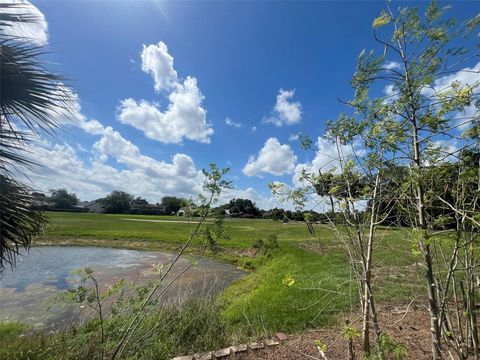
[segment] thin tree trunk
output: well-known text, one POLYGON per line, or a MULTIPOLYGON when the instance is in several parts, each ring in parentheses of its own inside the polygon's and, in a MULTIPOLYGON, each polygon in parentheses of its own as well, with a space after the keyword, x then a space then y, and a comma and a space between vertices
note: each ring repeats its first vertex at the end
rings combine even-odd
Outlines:
POLYGON ((470 329, 472 350, 474 354, 474 358, 477 359, 478 357, 478 336, 476 314, 475 296, 474 273, 474 266, 472 262, 474 255, 472 250, 467 249, 466 269, 467 285, 467 302, 468 306, 467 310, 470 329))
MULTIPOLYGON (((354 203, 350 204, 350 200, 346 199, 344 204, 346 204, 345 211, 347 222, 349 222, 351 216, 353 219, 353 223, 355 227, 356 234, 356 238, 358 242, 359 253, 362 265, 362 275, 358 281, 360 286, 359 290, 362 303, 362 315, 363 319, 362 330, 362 346, 365 356, 370 356, 370 326, 369 322, 370 318, 370 305, 369 301, 370 297, 370 293, 366 283, 368 269, 367 260, 367 256, 365 253, 365 248, 361 230, 359 227, 358 214, 356 213, 354 203)), ((344 166, 343 161, 344 157, 340 145, 339 147, 340 142, 338 137, 335 142, 336 147, 339 158, 340 168, 344 174, 344 166)), ((350 199, 354 199, 353 198, 350 182, 346 178, 347 190, 350 199)))
MULTIPOLYGON (((369 231, 367 245, 367 249, 365 264, 364 294, 365 302, 365 307, 363 317, 364 324, 363 331, 363 339, 368 338, 368 334, 364 333, 369 331, 370 310, 376 335, 377 350, 378 356, 382 357, 381 350, 379 346, 378 347, 381 335, 374 299, 372 291, 372 270, 373 250, 378 207, 377 204, 378 189, 380 184, 380 173, 377 173, 373 192, 369 231)), ((368 346, 368 354, 370 350, 370 343, 368 346)), ((364 348, 368 344, 363 344, 364 348)))
POLYGON ((362 346, 364 353, 366 356, 370 355, 370 339, 369 334, 370 328, 369 323, 370 315, 369 296, 367 286, 363 284, 364 289, 363 298, 363 309, 362 313, 363 317, 362 334, 362 346))
POLYGON ((442 359, 441 346, 440 331, 438 315, 438 305, 436 293, 435 278, 434 280, 432 261, 430 248, 430 244, 423 244, 424 264, 426 280, 427 280, 427 286, 429 302, 430 326, 431 335, 432 341, 432 347, 433 359, 437 360, 442 359))
POLYGON ((92 279, 94 283, 96 300, 97 302, 99 318, 100 323, 101 335, 101 359, 103 360, 105 356, 104 357, 105 351, 105 344, 104 325, 103 312, 102 307, 102 303, 100 297, 100 293, 98 283, 96 279, 92 277, 92 279))
MULTIPOLYGON (((437 360, 442 359, 441 346, 441 335, 439 323, 439 313, 436 289, 436 284, 433 269, 433 263, 430 244, 426 243, 424 237, 421 242, 426 281, 427 281, 427 286, 430 321, 430 327, 432 342, 432 353, 433 359, 437 360)), ((417 211, 419 227, 423 232, 426 231, 424 192, 421 178, 417 180, 416 197, 417 195, 417 211)), ((415 116, 412 117, 413 133, 414 166, 420 174, 416 174, 421 177, 421 171, 422 166, 420 156, 420 149, 418 141, 418 130, 415 116)))
MULTIPOLYGON (((438 313, 439 313, 434 274, 433 271, 433 264, 430 245, 422 239, 421 243, 424 260, 423 259, 428 292, 429 302, 430 327, 432 343, 432 356, 434 360, 438 360, 442 359, 441 346, 441 337, 438 313)), ((413 88, 410 77, 409 62, 406 55, 403 43, 398 39, 396 40, 402 60, 405 73, 405 81, 409 98, 409 108, 407 112, 412 128, 413 167, 417 169, 419 177, 421 174, 422 164, 420 156, 420 147, 418 139, 418 135, 419 131, 417 121, 417 106, 414 100, 413 92, 413 88)), ((417 211, 418 225, 422 231, 426 231, 424 192, 422 183, 422 179, 417 179, 416 193, 417 201, 417 211)), ((394 22, 395 29, 398 31, 396 22, 394 22)))

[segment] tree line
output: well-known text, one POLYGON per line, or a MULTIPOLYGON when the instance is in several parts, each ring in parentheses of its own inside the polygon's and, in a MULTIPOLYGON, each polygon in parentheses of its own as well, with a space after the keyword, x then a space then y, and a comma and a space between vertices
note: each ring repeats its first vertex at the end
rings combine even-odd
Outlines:
MULTIPOLYGON (((97 204, 96 211, 105 213, 116 214, 168 215, 176 215, 180 209, 186 208, 189 216, 198 216, 203 211, 188 199, 171 196, 166 196, 156 203, 150 203, 144 198, 135 196, 126 192, 117 190, 113 191, 105 197, 97 199, 86 204, 81 202, 75 193, 69 192, 66 188, 51 189, 47 195, 40 192, 31 192, 34 201, 34 208, 38 210, 67 211, 87 212, 92 210, 87 207, 93 204, 97 204)), ((251 199, 235 198, 225 204, 212 208, 212 212, 234 218, 267 219, 286 222, 295 221, 326 222, 334 215, 330 212, 322 213, 311 210, 287 210, 276 207, 268 210, 260 209, 251 199)))
POLYGON ((162 198, 160 203, 151 204, 144 198, 135 196, 126 192, 117 190, 113 191, 105 197, 94 200, 90 202, 81 202, 75 193, 68 192, 65 188, 51 189, 48 195, 40 192, 32 192, 31 195, 35 200, 34 207, 40 210, 73 211, 88 211, 90 205, 97 204, 96 211, 101 212, 117 214, 127 213, 136 214, 161 215, 166 214, 176 214, 181 207, 188 203, 186 199, 170 196, 166 196, 162 198))

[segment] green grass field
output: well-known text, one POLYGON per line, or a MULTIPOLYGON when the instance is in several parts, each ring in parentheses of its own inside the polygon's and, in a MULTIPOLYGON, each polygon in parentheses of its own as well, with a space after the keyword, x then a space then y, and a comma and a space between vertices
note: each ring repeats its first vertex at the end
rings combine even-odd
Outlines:
MULTIPOLYGON (((286 224, 270 220, 228 219, 224 222, 230 239, 219 241, 222 249, 216 257, 253 271, 245 278, 231 285, 218 299, 223 311, 222 315, 228 322, 250 334, 267 333, 278 331, 294 331, 331 324, 338 318, 338 314, 356 305, 355 285, 342 247, 332 231, 325 226, 318 226, 316 237, 311 236, 304 224, 286 224), (277 235, 280 248, 266 255, 252 257, 249 251, 254 240, 265 239, 272 235, 277 235), (325 255, 319 252, 320 245, 326 250, 325 255), (285 283, 288 279, 295 281, 289 286, 285 283)), ((53 212, 48 214, 51 221, 39 243, 115 246, 143 249, 158 249, 175 250, 186 240, 191 229, 195 224, 195 217, 189 225, 184 218, 164 216, 115 215, 83 213, 59 213, 53 212), (134 221, 125 219, 143 220, 134 221)), ((420 287, 407 279, 417 275, 416 269, 412 267, 416 260, 411 253, 410 244, 399 229, 379 230, 379 240, 376 251, 379 276, 376 286, 380 290, 377 295, 381 301, 401 301, 409 299, 420 287)))
MULTIPOLYGON (((167 216, 129 215, 82 213, 69 213, 51 212, 47 214, 51 221, 40 240, 81 240, 85 238, 89 239, 108 240, 112 246, 115 240, 125 240, 148 241, 153 243, 180 244, 187 238, 191 228, 195 226, 195 217, 190 225, 186 223, 187 219, 182 217, 167 216), (133 219, 138 221, 132 221, 127 219, 133 219)), ((306 241, 312 239, 305 226, 299 225, 284 225, 280 222, 268 220, 227 219, 225 223, 230 239, 222 241, 221 245, 230 248, 244 249, 250 247, 253 240, 259 238, 264 238, 272 234, 276 234, 280 240, 297 241, 306 241)))

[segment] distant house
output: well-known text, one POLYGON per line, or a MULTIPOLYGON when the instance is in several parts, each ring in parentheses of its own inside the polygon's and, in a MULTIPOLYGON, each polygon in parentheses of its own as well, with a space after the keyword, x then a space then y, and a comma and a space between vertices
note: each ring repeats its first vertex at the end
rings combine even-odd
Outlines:
POLYGON ((90 212, 89 208, 87 207, 82 206, 77 204, 77 205, 74 206, 68 209, 61 209, 61 211, 78 212, 90 212))
POLYGON ((102 205, 96 200, 92 201, 82 201, 77 204, 76 208, 83 209, 83 211, 87 212, 98 213, 103 213, 104 209, 102 205))
POLYGON ((166 213, 166 206, 158 204, 138 203, 134 203, 131 208, 130 212, 133 214, 156 215, 165 215, 166 213))
POLYGON ((262 214, 262 216, 264 219, 268 219, 272 218, 273 212, 270 210, 266 211, 262 214))
POLYGON ((33 208, 41 210, 49 210, 53 208, 54 208, 54 203, 52 202, 47 199, 40 199, 34 198, 33 201, 33 208))

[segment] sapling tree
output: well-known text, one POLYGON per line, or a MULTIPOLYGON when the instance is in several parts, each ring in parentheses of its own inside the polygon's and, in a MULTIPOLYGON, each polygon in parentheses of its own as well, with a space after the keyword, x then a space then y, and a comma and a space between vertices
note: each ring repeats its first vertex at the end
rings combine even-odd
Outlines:
POLYGON ((192 262, 184 268, 179 271, 172 279, 167 281, 167 277, 178 262, 180 258, 191 244, 198 241, 202 242, 202 249, 201 254, 215 242, 215 236, 224 234, 218 227, 220 224, 216 223, 217 228, 215 229, 209 226, 205 227, 205 222, 211 214, 212 205, 218 201, 218 196, 225 190, 231 188, 231 183, 223 178, 229 172, 229 168, 220 169, 214 164, 210 164, 210 170, 202 170, 204 179, 203 186, 204 193, 199 195, 201 214, 196 224, 191 230, 187 239, 173 260, 160 275, 158 280, 146 295, 141 305, 124 332, 120 340, 115 346, 110 356, 112 360, 122 355, 142 322, 148 313, 157 303, 161 297, 181 275, 185 273, 196 262, 192 262))
MULTIPOLYGON (((476 63, 480 53, 472 36, 479 32, 480 14, 462 23, 444 17, 445 10, 432 1, 422 14, 417 8, 400 8, 394 11, 389 4, 373 22, 373 37, 380 49, 380 53, 362 51, 359 56, 357 68, 352 80, 355 95, 353 99, 344 102, 350 111, 329 124, 326 134, 336 148, 338 155, 336 170, 317 169, 310 174, 304 172, 302 176, 318 194, 324 196, 331 208, 344 214, 346 225, 343 233, 334 227, 341 238, 347 233, 345 244, 351 259, 361 259, 352 265, 359 280, 360 296, 364 321, 363 348, 368 354, 368 310, 375 316, 370 285, 371 261, 376 226, 392 216, 393 212, 402 213, 403 221, 412 227, 411 235, 416 249, 422 255, 427 291, 433 359, 442 358, 442 335, 451 346, 464 347, 465 341, 456 338, 447 318, 452 292, 463 291, 467 300, 474 296, 473 291, 461 290, 456 264, 460 261, 459 254, 463 250, 469 272, 463 274, 471 279, 476 268, 472 247, 473 241, 457 241, 453 250, 449 248, 450 260, 445 262, 440 252, 446 244, 437 245, 441 238, 437 229, 444 219, 441 215, 447 206, 458 215, 455 224, 464 238, 468 229, 470 240, 475 232, 477 205, 473 206, 472 198, 464 196, 477 190, 471 186, 465 191, 465 170, 459 171, 456 185, 460 190, 450 191, 449 198, 442 197, 444 193, 431 177, 438 166, 452 163, 468 150, 474 148, 478 139, 480 63, 476 63), (361 217, 358 205, 361 199, 368 201, 365 212, 361 217), (441 280, 440 263, 448 274, 441 280), (369 224, 366 238, 362 232, 363 224, 369 224)), ((303 202, 308 191, 303 189, 289 192, 289 198, 303 202)), ((469 325, 469 341, 477 355, 474 325, 469 325)), ((468 317, 471 324, 475 322, 474 310, 468 317)), ((475 184, 476 175, 469 174, 470 183, 475 184)), ((478 164, 474 164, 472 173, 478 172, 478 164)))
POLYGON ((427 170, 460 154, 462 150, 471 146, 472 139, 461 138, 461 130, 467 128, 478 116, 478 93, 480 65, 473 63, 480 53, 469 36, 476 35, 480 22, 480 16, 459 24, 453 19, 443 19, 445 10, 433 2, 426 7, 423 14, 416 8, 401 8, 394 12, 387 3, 387 9, 373 21, 373 37, 382 49, 381 55, 364 51, 359 56, 357 69, 352 82, 355 92, 355 99, 346 103, 356 111, 364 113, 365 119, 363 131, 377 134, 372 141, 387 144, 387 151, 384 156, 392 166, 406 166, 408 170, 408 186, 404 186, 402 195, 408 209, 414 209, 412 222, 414 239, 423 258, 429 309, 433 359, 442 358, 441 333, 442 329, 439 300, 439 284, 435 272, 435 255, 431 248, 436 240, 432 230, 432 224, 428 215, 430 211, 426 183, 427 170), (441 147, 447 141, 456 146, 453 150, 441 147), (371 94, 383 88, 384 95, 376 97, 371 94))
POLYGON ((79 285, 57 295, 51 300, 53 304, 59 303, 62 304, 81 304, 92 310, 97 316, 100 329, 100 358, 103 360, 105 357, 105 344, 106 340, 105 327, 105 303, 118 293, 123 290, 125 282, 123 279, 112 285, 105 291, 101 292, 97 278, 96 278, 92 269, 87 267, 75 270, 71 273, 79 277, 79 285))
POLYGON ((439 255, 444 271, 439 273, 436 277, 439 301, 439 322, 442 329, 442 335, 449 349, 453 350, 459 359, 467 359, 472 353, 475 359, 480 356, 476 302, 478 298, 477 290, 478 284, 477 268, 480 264, 477 245, 480 234, 480 224, 474 219, 479 217, 480 193, 480 176, 479 149, 478 144, 474 148, 462 150, 459 161, 445 164, 436 169, 436 183, 442 184, 444 188, 443 192, 438 191, 430 195, 436 200, 440 200, 443 206, 438 208, 447 210, 447 224, 454 227, 452 238, 452 248, 448 254, 441 243, 434 242, 435 250, 439 255))
MULTIPOLYGON (((364 131, 365 115, 359 112, 352 116, 341 115, 336 121, 329 122, 325 138, 336 151, 336 155, 331 156, 332 160, 322 168, 311 171, 303 170, 299 179, 304 186, 295 190, 285 191, 285 187, 270 185, 275 193, 284 195, 298 206, 305 207, 310 194, 316 196, 319 202, 323 202, 326 209, 330 209, 331 217, 327 215, 329 226, 344 246, 357 283, 362 315, 362 347, 365 354, 369 355, 371 351, 370 336, 371 323, 375 332, 377 355, 382 359, 382 351, 380 345, 382 334, 375 302, 372 271, 377 226, 383 221, 378 211, 383 195, 384 182, 382 181, 383 155, 386 150, 386 145, 372 140, 374 133, 364 131)), ((313 143, 302 138, 302 148, 310 148, 313 143)))

